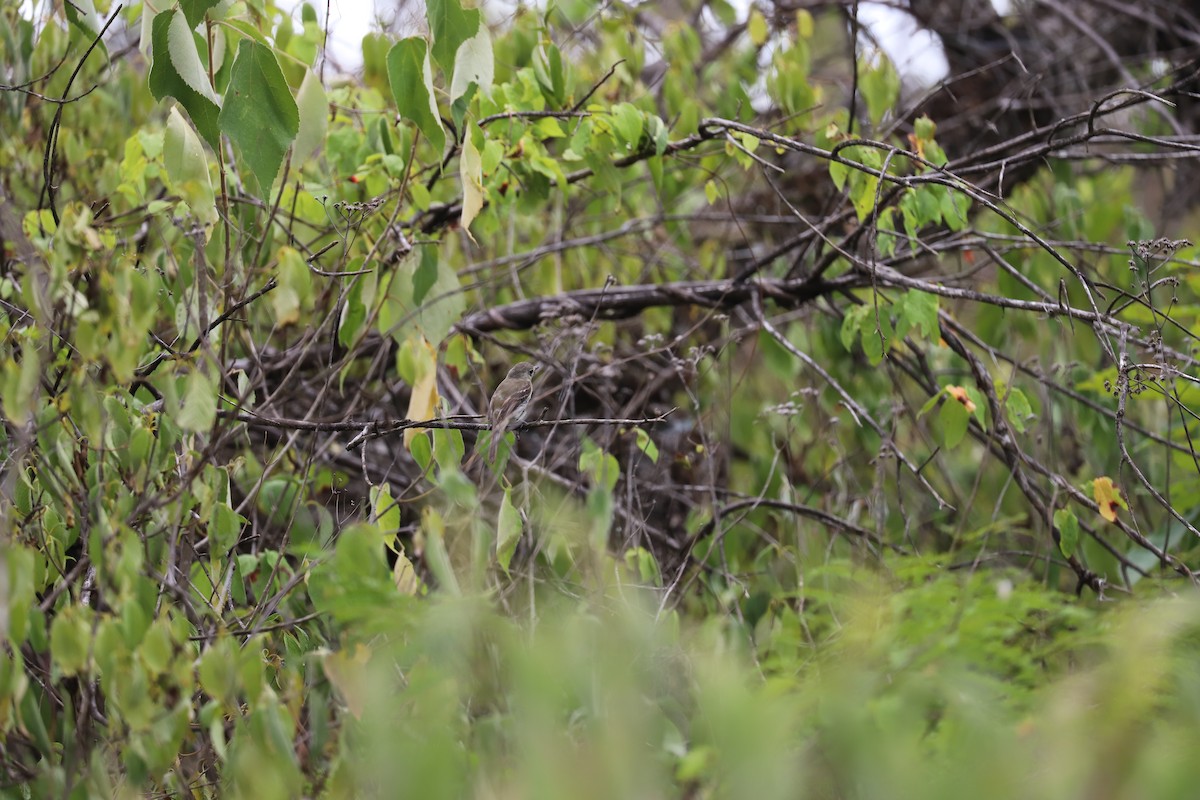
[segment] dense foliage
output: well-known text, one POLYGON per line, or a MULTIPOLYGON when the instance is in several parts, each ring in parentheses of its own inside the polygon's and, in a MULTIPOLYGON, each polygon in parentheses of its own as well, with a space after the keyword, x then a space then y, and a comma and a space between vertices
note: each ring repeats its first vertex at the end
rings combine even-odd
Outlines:
POLYGON ((904 12, 939 37, 951 74, 931 90, 906 84, 849 2, 480 4, 433 0, 361 41, 362 70, 338 71, 318 11, 305 3, 292 16, 267 0, 193 0, 125 5, 74 1, 54 10, 0 10, 0 455, 0 795, 16 797, 1044 797, 1191 796, 1199 771, 1200 634, 1194 590, 1200 498, 1195 220, 1198 4, 1014 4, 1004 17, 983 0, 909 3, 904 12), (488 458, 487 395, 517 360, 539 362, 532 416, 488 458))

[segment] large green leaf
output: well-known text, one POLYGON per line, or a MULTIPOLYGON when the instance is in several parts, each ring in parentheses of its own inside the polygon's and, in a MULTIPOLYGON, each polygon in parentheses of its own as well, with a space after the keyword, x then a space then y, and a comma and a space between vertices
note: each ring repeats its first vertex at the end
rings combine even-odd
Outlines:
POLYGON ((184 107, 200 135, 215 149, 219 146, 218 116, 220 111, 219 99, 206 82, 206 78, 193 37, 182 14, 174 10, 160 13, 154 18, 152 28, 152 63, 148 81, 149 88, 157 101, 169 96, 173 97, 184 107))
POLYGON ((259 183, 259 191, 264 196, 268 194, 287 150, 299 132, 299 112, 275 56, 270 49, 256 42, 241 41, 233 67, 230 83, 219 119, 221 130, 237 145, 259 183))
POLYGON ((180 0, 180 7, 183 11, 185 16, 190 27, 194 27, 202 21, 207 11, 218 4, 221 0, 180 0))
POLYGON ((378 313, 377 325, 380 332, 390 336, 398 343, 419 335, 436 345, 446 338, 455 323, 460 319, 465 308, 465 302, 457 274, 451 265, 439 257, 437 249, 431 246, 423 246, 419 255, 411 253, 397 268, 396 274, 389 284, 386 298, 378 313))
POLYGON ((439 153, 445 148, 445 136, 434 99, 432 85, 432 76, 427 47, 423 38, 411 37, 397 42, 387 54, 387 66, 389 82, 401 116, 414 122, 423 135, 432 143, 439 153))
POLYGON ((477 33, 481 26, 481 13, 475 9, 463 9, 459 0, 427 0, 426 12, 433 40, 432 55, 447 73, 454 69, 456 55, 460 46, 477 33))

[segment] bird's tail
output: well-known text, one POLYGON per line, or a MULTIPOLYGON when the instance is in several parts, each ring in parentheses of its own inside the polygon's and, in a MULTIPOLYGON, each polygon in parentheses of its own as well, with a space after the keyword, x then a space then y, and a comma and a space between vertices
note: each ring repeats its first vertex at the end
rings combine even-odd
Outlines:
POLYGON ((491 431, 491 436, 489 444, 488 457, 488 461, 491 465, 495 463, 497 451, 499 443, 503 438, 505 434, 503 426, 494 426, 491 431))

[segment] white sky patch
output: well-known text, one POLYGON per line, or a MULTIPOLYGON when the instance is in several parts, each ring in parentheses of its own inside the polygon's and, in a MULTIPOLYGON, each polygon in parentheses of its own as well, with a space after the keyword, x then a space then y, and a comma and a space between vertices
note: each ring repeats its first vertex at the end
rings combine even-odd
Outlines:
POLYGON ((880 3, 864 2, 859 7, 859 18, 862 25, 870 30, 871 35, 891 60, 904 80, 924 86, 931 86, 947 76, 949 67, 939 40, 934 34, 918 27, 913 18, 903 11, 880 3))
MULTIPOLYGON (((367 33, 380 28, 376 23, 378 16, 374 0, 331 0, 328 5, 329 11, 329 36, 326 46, 331 61, 347 72, 355 72, 362 67, 362 39, 367 33)), ((290 14, 299 28, 303 0, 277 0, 277 5, 281 10, 290 14)), ((326 4, 323 0, 316 0, 310 3, 317 13, 318 21, 324 26, 325 22, 326 4)))
MULTIPOLYGON (((946 76, 948 67, 938 39, 929 32, 919 29, 911 17, 901 10, 882 2, 863 2, 859 7, 860 21, 868 28, 905 79, 923 85, 932 85, 946 76)), ((361 41, 368 32, 386 27, 403 35, 420 35, 418 20, 423 20, 423 2, 387 3, 388 8, 381 13, 375 0, 329 0, 329 37, 327 48, 331 60, 343 70, 352 73, 362 67, 361 41)), ((42 14, 48 9, 48 0, 20 0, 20 14, 33 19, 35 8, 42 14)), ((299 24, 303 0, 277 0, 277 5, 299 24)), ((738 19, 746 20, 752 0, 730 0, 738 19)), ((1000 15, 1011 13, 1012 0, 991 0, 1000 15)), ((310 0, 323 26, 327 4, 325 0, 310 0)), ((492 0, 493 11, 516 5, 515 0, 492 0)), ((710 17, 704 20, 708 26, 721 27, 710 17)))

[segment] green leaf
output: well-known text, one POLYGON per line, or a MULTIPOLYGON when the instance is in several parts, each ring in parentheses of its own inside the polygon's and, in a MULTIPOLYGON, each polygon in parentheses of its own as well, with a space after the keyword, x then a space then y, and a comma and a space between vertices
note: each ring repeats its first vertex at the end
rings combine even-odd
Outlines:
POLYGON ((872 366, 876 366, 881 363, 885 353, 889 351, 895 337, 890 320, 881 310, 877 319, 874 307, 870 306, 863 306, 863 321, 861 325, 861 341, 864 352, 872 366))
MULTIPOLYGON (((368 282, 363 280, 354 280, 351 284, 341 315, 338 327, 338 341, 342 346, 347 347, 351 346, 361 332, 367 317, 367 307, 363 297, 364 290, 368 282)), ((361 255, 352 260, 348 265, 348 270, 354 272, 361 268, 363 263, 361 255)))
POLYGON ((875 67, 860 70, 860 90, 867 103, 868 111, 873 124, 878 125, 885 113, 894 107, 899 93, 900 77, 888 59, 880 55, 879 62, 875 67))
POLYGON ((99 15, 92 0, 74 0, 65 4, 66 15, 69 23, 80 30, 87 39, 93 39, 98 35, 103 26, 99 15))
POLYGON ((195 432, 207 431, 215 421, 217 408, 216 385, 201 368, 190 373, 187 379, 187 386, 182 408, 177 418, 177 423, 182 429, 195 432))
POLYGON ((635 106, 629 103, 621 103, 612 109, 612 114, 614 129, 617 134, 619 143, 623 145, 626 151, 636 149, 642 135, 644 120, 642 112, 635 106))
POLYGON ((1024 433, 1026 429, 1026 421, 1035 415, 1026 394, 1018 388, 1014 387, 1008 390, 1006 408, 1010 424, 1020 433, 1024 433))
POLYGON ((486 25, 478 24, 478 31, 461 45, 455 57, 450 93, 451 103, 467 93, 468 87, 473 83, 482 94, 490 96, 494 73, 494 57, 490 35, 486 25))
POLYGON ((860 180, 852 182, 851 193, 851 200, 855 208, 857 216, 860 222, 865 221, 875 208, 879 183, 879 179, 873 175, 865 173, 860 173, 860 180))
POLYGON ((331 613, 336 619, 351 620, 377 617, 397 596, 397 588, 387 564, 381 534, 374 525, 356 524, 347 527, 339 534, 333 557, 314 569, 309 584, 309 589, 314 605, 318 610, 331 613))
POLYGON ((710 179, 705 184, 705 194, 708 204, 711 205, 720 197, 720 192, 715 182, 710 179))
POLYGON ((388 290, 377 320, 377 330, 395 339, 398 344, 419 333, 435 346, 447 337, 467 306, 457 274, 448 262, 440 258, 436 247, 427 245, 420 248, 421 255, 409 254, 397 268, 395 277, 388 282, 388 290), (421 300, 415 300, 416 293, 420 292, 421 300), (427 283, 431 275, 434 282, 427 283))
POLYGON ((961 442, 965 435, 969 424, 970 414, 961 402, 951 399, 942 404, 939 414, 939 420, 943 443, 947 449, 951 449, 961 442))
POLYGON ((1080 534, 1078 519, 1070 508, 1056 510, 1053 515, 1054 525, 1058 530, 1060 551, 1068 558, 1073 555, 1078 545, 1080 534))
POLYGON ((919 226, 941 223, 942 219, 943 198, 948 191, 947 187, 926 185, 917 187, 914 191, 914 199, 919 226))
POLYGON ((433 40, 432 49, 433 58, 448 72, 454 69, 456 55, 461 45, 476 34, 482 26, 480 10, 474 9, 463 9, 459 0, 426 0, 426 14, 433 40))
POLYGON ((54 618, 50 632, 50 650, 52 661, 52 668, 62 675, 71 676, 84 672, 87 668, 89 651, 90 625, 85 616, 87 610, 80 606, 68 606, 54 618))
POLYGON ((648 115, 646 118, 646 124, 651 137, 655 144, 655 152, 656 156, 662 156, 665 152, 669 143, 669 131, 666 125, 662 119, 655 115, 648 115))
POLYGON ((967 225, 971 199, 962 192, 948 188, 941 198, 940 208, 942 217, 948 227, 957 232, 963 230, 967 225))
POLYGON ((432 77, 428 51, 424 39, 411 37, 397 42, 388 52, 386 61, 390 86, 401 116, 413 122, 440 155, 445 145, 445 134, 441 124, 433 92, 432 77))
POLYGON ((300 253, 292 247, 285 246, 280 248, 277 254, 277 271, 278 285, 276 290, 269 295, 277 324, 292 324, 300 319, 302 309, 311 304, 312 292, 312 274, 300 253))
POLYGON ((945 394, 945 389, 943 388, 931 396, 921 408, 918 412, 917 417, 920 418, 933 409, 945 394))
POLYGON ((636 429, 637 444, 638 448, 651 459, 652 462, 657 463, 659 452, 656 444, 645 430, 641 428, 636 429))
POLYGON ((506 487, 500 507, 497 524, 497 532, 496 553, 497 561, 506 574, 523 530, 523 524, 520 514, 511 502, 511 490, 506 487))
POLYGON ((203 146, 190 125, 176 108, 172 108, 168 116, 163 148, 163 162, 173 185, 198 219, 205 224, 216 224, 217 218, 214 193, 210 178, 206 153, 203 146))
POLYGON ((138 650, 139 655, 152 676, 157 676, 165 672, 170 665, 173 647, 170 628, 165 619, 158 619, 148 630, 138 650))
POLYGON ((218 639, 209 646, 199 660, 198 673, 201 687, 207 694, 229 706, 236 703, 240 681, 238 675, 236 645, 227 636, 218 639))
POLYGON ((870 308, 865 305, 859 305, 851 308, 844 315, 840 331, 840 340, 847 351, 852 351, 854 343, 860 336, 863 326, 863 321, 870 312, 870 308))
POLYGON ((427 506, 422 513, 421 528, 426 544, 426 563, 441 587, 453 595, 460 596, 462 592, 452 565, 445 543, 445 522, 442 516, 436 509, 427 506))
POLYGON ((985 412, 986 404, 984 398, 976 386, 970 386, 965 388, 966 393, 974 409, 968 409, 969 413, 974 417, 982 427, 985 423, 985 412))
POLYGON ((535 76, 545 95, 554 105, 560 107, 566 102, 566 68, 563 62, 561 53, 557 47, 552 44, 543 44, 534 51, 533 58, 535 76))
POLYGON ((919 140, 928 141, 933 139, 936 133, 936 123, 931 120, 927 115, 923 115, 914 122, 914 134, 919 140))
POLYGON ((610 493, 615 487, 620 475, 620 467, 615 457, 603 450, 589 439, 585 439, 579 461, 579 468, 581 472, 587 473, 595 486, 610 493))
POLYGON ((562 138, 566 135, 557 119, 553 118, 545 118, 540 120, 535 124, 534 129, 539 137, 543 139, 558 138, 562 138))
POLYGON ((148 84, 155 99, 160 101, 167 96, 173 97, 184 107, 200 135, 215 149, 219 146, 220 130, 218 126, 219 99, 207 83, 206 76, 197 51, 194 39, 182 14, 173 10, 160 13, 154 17, 152 28, 152 60, 148 84))
POLYGON ((409 443, 409 449, 414 459, 421 468, 423 472, 428 471, 432 463, 432 449, 431 440, 428 435, 420 435, 412 438, 409 443))
POLYGON ((829 171, 832 180, 839 191, 843 190, 851 169, 848 165, 838 161, 829 161, 829 171))
POLYGON ((247 520, 235 512, 227 503, 221 502, 213 506, 208 528, 211 539, 221 551, 227 552, 236 545, 242 526, 247 520))
POLYGON ((916 290, 909 290, 904 296, 901 303, 900 316, 908 325, 920 329, 921 333, 928 339, 936 341, 939 335, 938 312, 939 303, 937 295, 916 290))
POLYGON ((422 303, 438 280, 439 266, 438 251, 436 247, 427 245, 420 248, 420 257, 418 265, 413 273, 412 284, 412 302, 418 305, 422 303))
POLYGON ((451 105, 451 117, 456 128, 461 128, 467 115, 471 102, 476 95, 478 88, 474 82, 470 82, 467 86, 463 94, 455 99, 451 105))
POLYGON ((661 586, 661 572, 654 556, 650 551, 642 547, 634 547, 624 552, 624 561, 628 568, 636 569, 639 580, 648 585, 661 586))
POLYGON ((219 118, 220 128, 237 145, 258 181, 260 194, 267 197, 288 148, 299 132, 299 111, 276 59, 271 49, 258 43, 243 40, 239 45, 223 107, 219 118))
POLYGON ((189 27, 193 29, 203 21, 204 17, 208 10, 217 5, 222 0, 180 0, 179 5, 185 16, 189 27))
POLYGON ((327 96, 319 78, 311 70, 307 70, 296 96, 299 118, 299 128, 293 149, 293 160, 297 165, 301 164, 323 144, 328 126, 329 108, 327 96))
MULTIPOLYGON (((400 504, 391 496, 389 485, 385 484, 369 488, 369 496, 371 507, 372 521, 377 525, 384 537, 385 544, 391 549, 395 549, 395 543, 402 521, 400 504)), ((427 441, 427 437, 422 436, 421 438, 427 441)))

